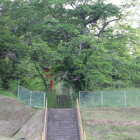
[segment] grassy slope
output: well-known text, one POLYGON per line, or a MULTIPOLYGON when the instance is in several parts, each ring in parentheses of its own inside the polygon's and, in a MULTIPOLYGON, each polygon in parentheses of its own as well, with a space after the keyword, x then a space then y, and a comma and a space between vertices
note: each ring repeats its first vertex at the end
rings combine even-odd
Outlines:
POLYGON ((88 109, 85 108, 81 109, 82 119, 84 129, 86 133, 87 139, 88 140, 130 140, 140 140, 140 116, 139 118, 140 109, 138 108, 86 108, 88 109))
POLYGON ((0 95, 3 95, 8 96, 13 98, 17 98, 16 93, 11 92, 7 91, 1 91, 0 89, 0 95))
MULTIPOLYGON (((26 105, 19 101, 13 98, 6 96, 5 95, 6 95, 4 91, 4 95, 0 95, 0 140, 10 140, 10 138, 16 140, 20 138, 26 138, 30 140, 32 139, 36 140, 40 140, 43 127, 43 123, 44 115, 43 116, 44 111, 39 111, 26 105)), ((9 93, 6 94, 10 95, 9 94, 9 93)), ((14 97, 16 97, 15 95, 14 97)))
POLYGON ((41 135, 43 131, 43 122, 44 124, 43 120, 44 122, 43 118, 44 119, 43 115, 44 117, 44 111, 40 110, 41 111, 37 111, 37 113, 36 113, 29 119, 25 125, 23 125, 23 127, 12 137, 15 138, 17 140, 17 139, 22 138, 27 138, 29 140, 41 140, 41 135))

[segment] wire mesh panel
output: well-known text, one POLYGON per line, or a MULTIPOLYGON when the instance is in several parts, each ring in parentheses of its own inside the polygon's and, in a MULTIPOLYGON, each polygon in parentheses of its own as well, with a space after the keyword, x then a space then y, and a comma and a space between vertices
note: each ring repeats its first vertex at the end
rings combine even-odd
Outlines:
POLYGON ((41 108, 45 108, 46 98, 46 96, 44 92, 32 91, 25 88, 21 86, 18 86, 18 99, 19 99, 26 104, 33 107, 41 108))
POLYGON ((133 91, 104 91, 98 92, 100 91, 96 92, 92 91, 93 92, 89 91, 80 91, 79 94, 79 102, 81 107, 101 107, 99 106, 106 107, 140 107, 140 91, 136 91, 137 90, 133 91))
POLYGON ((80 91, 79 94, 80 107, 91 107, 98 106, 102 106, 102 99, 101 96, 102 98, 101 93, 100 91, 98 92, 89 92, 87 91, 83 92, 85 91, 80 91))
POLYGON ((104 102, 103 106, 106 107, 125 107, 125 106, 124 91, 111 91, 113 92, 109 91, 103 91, 103 102, 104 102))
POLYGON ((126 98, 127 96, 126 101, 126 105, 129 107, 140 107, 140 91, 126 91, 126 98))
POLYGON ((26 104, 30 105, 30 90, 27 89, 21 86, 18 86, 18 99, 19 99, 26 104))
POLYGON ((31 106, 35 107, 44 108, 45 106, 45 102, 44 97, 45 99, 45 93, 44 92, 40 92, 32 91, 31 96, 31 106))

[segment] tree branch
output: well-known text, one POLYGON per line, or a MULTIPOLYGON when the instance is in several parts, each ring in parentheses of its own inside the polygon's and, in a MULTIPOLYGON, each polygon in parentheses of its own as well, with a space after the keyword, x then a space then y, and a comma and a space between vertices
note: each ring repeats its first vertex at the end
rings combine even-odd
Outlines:
POLYGON ((91 23, 94 23, 100 18, 101 14, 97 16, 91 20, 90 20, 85 24, 87 25, 91 23))
POLYGON ((116 18, 118 19, 114 19, 110 21, 104 23, 103 27, 102 28, 99 32, 98 37, 101 38, 101 34, 102 34, 104 30, 111 22, 119 20, 121 18, 116 18))
POLYGON ((44 77, 43 76, 40 72, 40 71, 37 66, 35 61, 32 59, 31 59, 35 67, 38 72, 38 73, 40 76, 44 84, 44 85, 46 88, 47 90, 48 87, 44 77))

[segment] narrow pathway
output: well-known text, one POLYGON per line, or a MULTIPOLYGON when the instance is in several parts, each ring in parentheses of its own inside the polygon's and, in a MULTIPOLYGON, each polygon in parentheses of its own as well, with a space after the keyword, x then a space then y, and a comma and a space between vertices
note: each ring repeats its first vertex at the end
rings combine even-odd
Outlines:
POLYGON ((81 140, 79 134, 78 123, 76 109, 48 109, 48 114, 47 131, 47 140, 81 140))

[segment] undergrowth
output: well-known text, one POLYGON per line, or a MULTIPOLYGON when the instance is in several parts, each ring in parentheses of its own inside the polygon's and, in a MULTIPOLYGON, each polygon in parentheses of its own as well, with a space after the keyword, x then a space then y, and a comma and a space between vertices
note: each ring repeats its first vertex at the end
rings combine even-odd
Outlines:
POLYGON ((0 95, 3 95, 8 96, 13 98, 17 98, 17 94, 13 92, 7 91, 0 91, 0 95))

